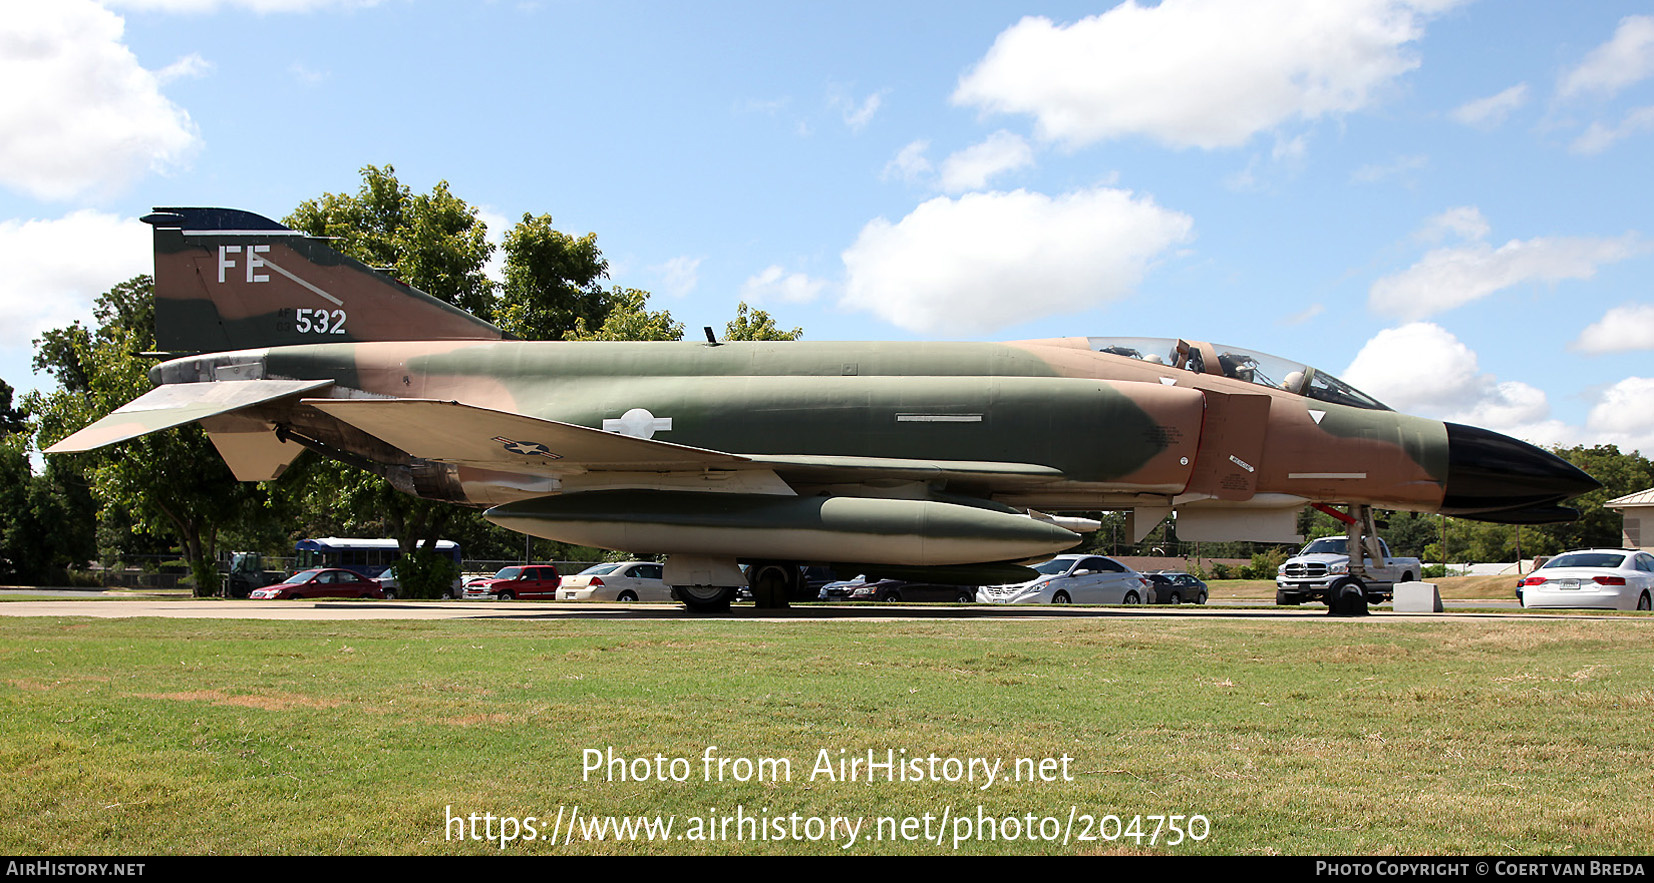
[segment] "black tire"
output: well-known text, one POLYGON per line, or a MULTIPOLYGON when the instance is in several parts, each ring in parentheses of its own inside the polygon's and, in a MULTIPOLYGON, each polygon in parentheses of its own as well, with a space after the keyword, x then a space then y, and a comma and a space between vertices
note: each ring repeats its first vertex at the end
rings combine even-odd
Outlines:
POLYGON ((1302 602, 1302 598, 1295 594, 1288 593, 1277 589, 1276 602, 1277 606, 1299 606, 1302 602))
POLYGON ((974 603, 976 599, 975 594, 967 590, 960 590, 955 599, 956 603, 974 603))
MULTIPOLYGON (((382 590, 385 600, 394 600, 397 598, 395 589, 385 589, 382 590)), ((363 596, 367 598, 372 596, 363 596)))
POLYGON ((1195 603, 1198 605, 1205 605, 1207 601, 1208 597, 1205 592, 1201 592, 1197 597, 1195 603))
POLYGON ((903 596, 899 590, 892 589, 888 591, 882 600, 888 602, 894 602, 899 603, 904 601, 903 596))
POLYGON ((760 561, 749 566, 747 572, 748 585, 756 605, 760 608, 787 608, 790 600, 796 599, 803 581, 799 568, 795 563, 775 561, 760 561))
POLYGON ((1176 590, 1170 593, 1167 604, 1168 603, 1172 605, 1178 605, 1182 603, 1181 595, 1176 590))
POLYGON ((738 589, 733 586, 699 586, 674 586, 677 596, 689 611, 700 613, 714 613, 728 611, 738 589))
POLYGON ((1364 586, 1356 579, 1345 579, 1333 585, 1329 591, 1328 606, 1329 615, 1342 616, 1362 616, 1368 614, 1368 601, 1364 586))
POLYGON ((504 601, 513 601, 516 597, 513 591, 507 590, 499 592, 496 596, 497 600, 504 601))
POLYGON ((1415 579, 1413 574, 1405 571, 1398 583, 1406 583, 1413 582, 1415 579))
POLYGON ((1053 595, 1051 603, 1054 604, 1063 604, 1065 605, 1071 603, 1071 597, 1064 591, 1058 591, 1053 595))
POLYGON ((620 593, 617 597, 618 602, 628 603, 638 601, 638 597, 634 591, 627 590, 620 593))
POLYGON ((1645 591, 1639 598, 1636 609, 1640 611, 1649 611, 1651 608, 1651 594, 1645 591))
POLYGON ((1135 605, 1140 603, 1141 599, 1138 593, 1134 590, 1126 593, 1123 599, 1123 604, 1130 605, 1135 605))

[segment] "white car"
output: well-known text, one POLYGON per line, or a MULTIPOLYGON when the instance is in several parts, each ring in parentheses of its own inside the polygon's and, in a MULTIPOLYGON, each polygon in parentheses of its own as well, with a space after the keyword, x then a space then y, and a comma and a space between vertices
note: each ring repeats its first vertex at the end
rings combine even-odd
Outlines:
POLYGON ((1151 582, 1137 571, 1107 556, 1071 554, 1060 556, 1032 568, 1042 574, 1039 578, 1024 583, 983 587, 978 591, 977 600, 984 603, 1055 604, 1079 603, 1086 604, 1140 604, 1151 595, 1151 582))
POLYGON ((1572 551, 1553 557, 1521 582, 1519 589, 1523 606, 1530 608, 1605 608, 1623 610, 1650 610, 1654 589, 1654 555, 1641 551, 1622 549, 1591 549, 1572 551))
MULTIPOLYGON (((376 580, 388 598, 397 598, 400 594, 400 581, 396 571, 396 567, 393 565, 385 570, 376 580)), ((442 596, 443 599, 464 599, 462 580, 456 576, 449 590, 444 592, 442 596)))
POLYGON ((663 565, 659 563, 633 561, 629 562, 596 564, 575 575, 563 577, 555 597, 560 601, 673 601, 670 590, 663 581, 663 565))

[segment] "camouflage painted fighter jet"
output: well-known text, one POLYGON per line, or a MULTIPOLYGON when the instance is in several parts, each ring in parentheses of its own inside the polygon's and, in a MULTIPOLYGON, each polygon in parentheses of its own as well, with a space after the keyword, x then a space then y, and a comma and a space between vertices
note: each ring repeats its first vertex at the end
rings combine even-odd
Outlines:
POLYGON ((151 370, 155 389, 52 447, 47 453, 83 451, 198 420, 240 480, 275 479, 303 448, 382 474, 405 493, 487 508, 490 521, 536 536, 634 553, 666 553, 666 579, 692 610, 721 610, 748 581, 770 603, 798 594, 800 563, 834 564, 861 573, 974 582, 1004 581, 1006 566, 1069 549, 1098 522, 1045 513, 1127 510, 1137 539, 1174 511, 1181 539, 1294 541, 1294 515, 1307 503, 1341 503, 1364 515, 1374 506, 1520 523, 1564 520, 1577 514, 1559 503, 1598 484, 1549 452, 1489 431, 1398 414, 1327 373, 1264 354, 1199 341, 1084 337, 1002 343, 812 342, 526 342, 335 252, 327 243, 253 214, 227 209, 163 208, 143 219, 154 227, 157 345, 179 356, 151 370))

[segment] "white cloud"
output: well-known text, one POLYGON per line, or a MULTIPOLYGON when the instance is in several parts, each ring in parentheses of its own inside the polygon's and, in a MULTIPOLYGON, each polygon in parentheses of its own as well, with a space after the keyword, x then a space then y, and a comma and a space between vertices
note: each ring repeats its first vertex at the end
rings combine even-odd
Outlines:
POLYGON ((1615 444, 1623 451, 1638 451, 1647 456, 1654 453, 1654 377, 1628 377, 1608 388, 1588 414, 1586 427, 1593 444, 1615 444))
POLYGON ((1400 411, 1488 428, 1539 444, 1561 444, 1579 436, 1577 432, 1549 416, 1549 404, 1545 392, 1522 382, 1504 381, 1480 372, 1476 353, 1452 334, 1434 323, 1417 322, 1379 332, 1363 346, 1341 376, 1346 381, 1400 411))
POLYGON ((1483 239, 1491 233, 1491 227, 1479 210, 1473 206, 1463 206, 1450 209, 1428 218, 1416 237, 1427 242, 1438 242, 1450 235, 1473 240, 1483 239))
POLYGON ((1397 157, 1388 164, 1371 164, 1360 167, 1352 175, 1352 180, 1359 183, 1375 183, 1384 179, 1394 177, 1409 179, 1412 173, 1426 168, 1429 163, 1428 157, 1421 155, 1407 155, 1397 157))
POLYGON ((829 105, 840 112, 845 125, 853 132, 859 133, 868 125, 881 106, 884 91, 874 93, 859 102, 842 90, 836 87, 829 94, 829 105))
POLYGON ((192 53, 155 73, 157 81, 163 85, 180 79, 202 76, 212 69, 212 64, 204 59, 198 54, 192 53))
POLYGON ((1606 125, 1598 121, 1594 122, 1570 144, 1570 151, 1577 154, 1592 155, 1606 151, 1618 141, 1644 131, 1654 130, 1654 106, 1643 106, 1630 110, 1617 126, 1606 125))
MULTIPOLYGON (((1649 252, 1649 244, 1634 232, 1614 238, 1572 237, 1542 237, 1525 240, 1511 240, 1496 248, 1483 241, 1432 250, 1407 270, 1375 281, 1369 291, 1369 307, 1377 313, 1415 320, 1457 307, 1501 290, 1529 282, 1554 283, 1569 279, 1590 279, 1600 266, 1649 252)), ((1457 208, 1429 220, 1419 235, 1426 238, 1448 231, 1479 240, 1490 232, 1487 223, 1474 208, 1457 208)))
POLYGON ((1025 191, 979 193, 931 199, 894 224, 881 217, 868 223, 843 255, 847 276, 843 306, 873 313, 906 329, 927 332, 980 333, 1046 315, 1088 309, 1128 295, 1153 263, 1169 249, 1190 238, 1194 221, 1187 215, 1159 207, 1150 197, 1135 197, 1128 191, 1098 187, 1054 197, 1025 191))
POLYGON ((1177 147, 1230 148, 1293 120, 1311 120, 1361 109, 1419 62, 1407 46, 1422 37, 1424 20, 1457 0, 1259 0, 1243 4, 1225 0, 1167 0, 1149 8, 1130 0, 1106 12, 1063 26, 1041 17, 1027 17, 998 35, 991 49, 961 80, 951 100, 989 112, 1034 115, 1040 137, 1076 146, 1139 134, 1177 147))
POLYGON ((803 273, 788 273, 779 265, 772 265, 758 274, 748 278, 741 288, 741 298, 757 303, 777 301, 799 303, 814 300, 825 286, 825 281, 813 278, 803 273))
POLYGON ((59 0, 51 3, 8 3, 5 26, 0 31, 0 80, 9 86, 0 92, 0 182, 34 197, 57 200, 117 191, 145 174, 186 164, 200 146, 199 134, 185 111, 160 94, 163 78, 199 72, 204 63, 192 55, 159 73, 144 69, 123 42, 124 20, 90 0, 59 0))
POLYGON ((1588 53, 1580 64, 1563 75, 1558 86, 1558 94, 1565 99, 1588 93, 1604 96, 1611 96, 1627 86, 1654 75, 1654 16, 1641 15, 1623 18, 1611 38, 1588 53))
POLYGON ((673 297, 683 297, 692 291, 698 284, 698 268, 703 258, 692 258, 685 256, 678 256, 653 269, 660 274, 663 294, 673 297))
POLYGON ((1023 137, 1001 129, 989 136, 986 140, 949 156, 941 166, 940 188, 949 194, 986 188, 992 178, 1003 173, 1032 165, 1034 161, 1033 152, 1023 137))
POLYGON ((933 166, 925 155, 929 147, 929 140, 915 140, 902 148, 898 153, 885 167, 880 178, 886 180, 897 178, 909 182, 914 182, 933 172, 933 166))
POLYGON ((1315 303, 1301 311, 1285 317, 1279 320, 1280 324, 1292 326, 1304 324, 1324 312, 1324 304, 1315 303))
POLYGON ((1469 101, 1450 112, 1449 116, 1455 121, 1474 128, 1490 130, 1502 124, 1511 113, 1526 104, 1528 88, 1526 83, 1520 83, 1491 96, 1469 101))
POLYGON ((97 295, 132 277, 152 271, 151 230, 138 220, 82 209, 55 220, 0 220, 0 265, 7 269, 0 277, 0 314, 7 318, 0 326, 0 346, 26 346, 44 330, 65 325, 77 319, 90 319, 91 306, 97 295))
POLYGON ((315 69, 301 61, 295 61, 288 66, 288 71, 294 80, 305 86, 313 86, 318 85, 328 79, 329 73, 323 70, 315 69))
POLYGON ((1608 310, 1599 321, 1587 327, 1571 345, 1573 349, 1594 354, 1654 349, 1654 304, 1625 304, 1608 310))

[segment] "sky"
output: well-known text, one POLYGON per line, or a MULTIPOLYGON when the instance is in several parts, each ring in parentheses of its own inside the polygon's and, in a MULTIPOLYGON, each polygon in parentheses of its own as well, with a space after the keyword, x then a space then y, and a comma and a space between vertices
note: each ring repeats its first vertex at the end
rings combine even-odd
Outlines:
POLYGON ((1654 10, 1646 2, 1501 0, 1165 0, 1161 3, 797 2, 276 0, 0 0, 0 324, 0 378, 21 390, 53 386, 29 367, 40 331, 90 317, 96 295, 152 266, 146 212, 159 205, 225 206, 281 219, 305 199, 358 189, 363 165, 389 165, 416 192, 444 181, 500 235, 525 213, 550 214, 566 233, 595 232, 616 284, 643 289, 691 330, 723 327, 743 299, 814 340, 1007 340, 1075 336, 1185 337, 1262 351, 1327 370, 1400 411, 1487 427, 1544 445, 1608 444, 1654 456, 1654 10))

